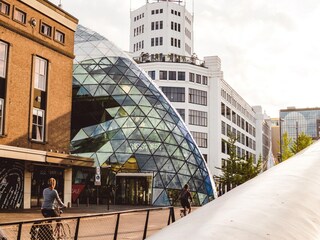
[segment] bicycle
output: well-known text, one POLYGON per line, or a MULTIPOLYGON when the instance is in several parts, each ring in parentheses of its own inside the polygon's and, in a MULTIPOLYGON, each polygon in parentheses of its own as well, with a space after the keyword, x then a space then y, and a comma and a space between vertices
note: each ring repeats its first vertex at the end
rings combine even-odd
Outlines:
MULTIPOLYGON (((72 239, 70 226, 69 225, 68 223, 62 223, 61 220, 57 220, 56 223, 56 225, 53 231, 53 235, 54 239, 59 240, 67 240, 72 239)), ((58 217, 60 217, 63 212, 59 207, 57 209, 58 217)))
MULTIPOLYGON (((46 221, 38 221, 33 224, 30 231, 31 239, 32 240, 70 240, 72 239, 70 227, 68 223, 62 223, 61 220, 57 219, 55 227, 53 228, 52 224, 52 220, 46 221)), ((58 206, 55 210, 58 216, 59 218, 63 212, 58 206)))

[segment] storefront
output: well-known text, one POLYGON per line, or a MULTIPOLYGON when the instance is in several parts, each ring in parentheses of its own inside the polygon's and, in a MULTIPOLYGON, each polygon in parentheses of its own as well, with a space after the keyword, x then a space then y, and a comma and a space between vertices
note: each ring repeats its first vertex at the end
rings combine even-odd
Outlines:
POLYGON ((0 209, 13 209, 20 208, 27 209, 33 207, 40 207, 42 202, 42 195, 43 189, 47 187, 47 182, 50 177, 56 178, 57 182, 56 188, 60 196, 66 205, 71 206, 72 186, 72 175, 73 169, 80 166, 84 168, 93 169, 94 163, 93 159, 89 158, 76 157, 68 154, 50 152, 3 145, 0 145, 0 209))

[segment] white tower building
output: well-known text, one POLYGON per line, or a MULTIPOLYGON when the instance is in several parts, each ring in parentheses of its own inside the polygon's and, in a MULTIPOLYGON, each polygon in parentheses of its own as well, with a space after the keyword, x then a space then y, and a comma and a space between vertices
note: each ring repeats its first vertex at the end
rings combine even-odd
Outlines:
POLYGON ((223 78, 220 58, 216 56, 205 57, 203 61, 199 60, 193 50, 193 16, 186 8, 185 2, 169 0, 150 0, 143 6, 131 12, 131 23, 130 50, 134 58, 162 90, 184 120, 201 150, 212 174, 218 176, 220 167, 224 164, 223 160, 228 158, 228 149, 227 144, 229 132, 237 135, 237 153, 242 156, 252 156, 257 160, 262 152, 262 144, 256 144, 257 140, 262 138, 262 127, 257 128, 256 124, 261 124, 261 119, 257 120, 256 112, 223 78))

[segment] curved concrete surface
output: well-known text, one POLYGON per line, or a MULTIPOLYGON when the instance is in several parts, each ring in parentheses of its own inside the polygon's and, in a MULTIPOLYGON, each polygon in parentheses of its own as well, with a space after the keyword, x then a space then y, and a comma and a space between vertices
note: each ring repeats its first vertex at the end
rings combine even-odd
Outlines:
POLYGON ((209 203, 182 219, 169 226, 150 237, 148 240, 158 240, 169 239, 182 240, 191 239, 204 240, 208 239, 223 240, 258 240, 262 239, 271 240, 311 240, 320 239, 320 141, 318 141, 311 146, 295 156, 263 173, 251 180, 209 203))

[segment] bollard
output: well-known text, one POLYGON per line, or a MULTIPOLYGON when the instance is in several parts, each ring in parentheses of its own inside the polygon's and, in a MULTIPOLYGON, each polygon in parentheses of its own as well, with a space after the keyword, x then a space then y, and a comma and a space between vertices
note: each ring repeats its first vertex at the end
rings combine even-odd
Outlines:
POLYGON ((77 200, 77 206, 78 208, 80 204, 79 203, 79 197, 77 200))
POLYGON ((71 203, 69 202, 68 201, 67 208, 71 208, 71 203))

